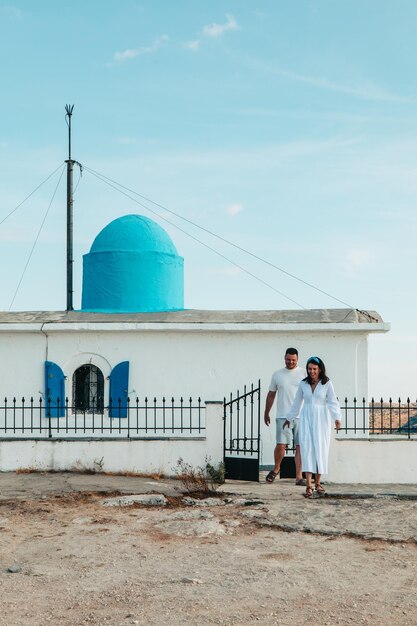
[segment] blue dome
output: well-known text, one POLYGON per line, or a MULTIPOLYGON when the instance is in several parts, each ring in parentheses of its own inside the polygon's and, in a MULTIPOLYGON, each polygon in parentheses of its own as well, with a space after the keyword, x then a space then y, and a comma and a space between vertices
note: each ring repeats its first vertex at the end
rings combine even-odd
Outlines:
POLYGON ((134 214, 130 214, 116 219, 111 222, 98 234, 93 243, 90 250, 91 253, 100 252, 121 251, 138 252, 142 253, 149 252, 158 252, 166 254, 178 255, 177 251, 170 237, 165 230, 152 220, 143 216, 134 214))
POLYGON ((155 221, 140 215, 127 215, 116 219, 109 224, 97 235, 88 254, 83 256, 82 310, 91 311, 120 312, 148 312, 180 310, 184 308, 184 283, 183 258, 179 256, 170 236, 155 221))

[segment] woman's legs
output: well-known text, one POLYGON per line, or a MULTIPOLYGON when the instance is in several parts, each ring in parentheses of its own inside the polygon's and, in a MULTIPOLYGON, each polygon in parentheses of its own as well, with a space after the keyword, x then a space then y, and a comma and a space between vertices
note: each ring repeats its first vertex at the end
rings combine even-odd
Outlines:
POLYGON ((312 472, 305 472, 306 480, 306 488, 305 497, 312 497, 313 493, 312 484, 312 472))
POLYGON ((316 473, 315 476, 315 488, 318 493, 324 493, 325 491, 324 487, 321 484, 321 474, 316 473))

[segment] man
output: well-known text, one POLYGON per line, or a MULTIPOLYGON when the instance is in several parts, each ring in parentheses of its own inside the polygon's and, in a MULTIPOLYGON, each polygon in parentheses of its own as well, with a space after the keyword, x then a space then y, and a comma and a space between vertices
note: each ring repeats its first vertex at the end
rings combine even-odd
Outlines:
POLYGON ((302 476, 300 448, 298 434, 299 419, 289 427, 284 427, 286 416, 292 405, 299 384, 305 376, 305 372, 302 368, 298 367, 298 351, 294 348, 287 348, 285 355, 285 368, 275 371, 272 376, 268 394, 266 400, 264 416, 264 422, 268 427, 270 424, 270 411, 273 405, 275 398, 278 392, 276 419, 276 446, 274 452, 274 466, 273 470, 269 472, 266 478, 266 482, 273 483, 280 471, 280 466, 285 454, 287 445, 295 445, 296 485, 305 485, 306 483, 302 476))

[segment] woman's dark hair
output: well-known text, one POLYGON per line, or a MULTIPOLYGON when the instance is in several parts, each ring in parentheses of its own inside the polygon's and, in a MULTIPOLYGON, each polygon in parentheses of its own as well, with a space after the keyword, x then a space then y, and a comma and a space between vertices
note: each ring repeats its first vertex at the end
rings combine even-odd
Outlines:
MULTIPOLYGON (((306 365, 306 369, 308 373, 308 366, 310 363, 318 365, 319 369, 319 379, 322 384, 326 384, 329 380, 328 376, 326 375, 326 371, 324 363, 319 357, 313 356, 308 359, 306 365)), ((304 381, 311 385, 312 384, 312 380, 309 374, 308 374, 304 381)))

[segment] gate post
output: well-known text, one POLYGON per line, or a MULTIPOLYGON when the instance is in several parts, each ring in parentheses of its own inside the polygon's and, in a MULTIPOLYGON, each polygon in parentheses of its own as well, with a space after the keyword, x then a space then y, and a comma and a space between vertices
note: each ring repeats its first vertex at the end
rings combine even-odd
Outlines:
POLYGON ((206 446, 207 456, 213 465, 217 465, 223 462, 224 458, 223 421, 223 401, 205 401, 206 409, 206 446))

